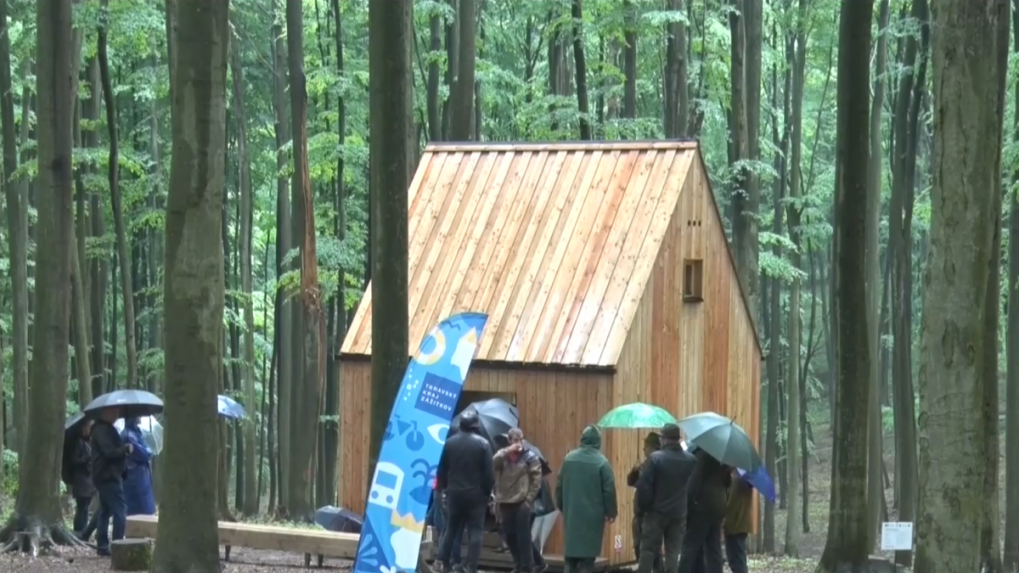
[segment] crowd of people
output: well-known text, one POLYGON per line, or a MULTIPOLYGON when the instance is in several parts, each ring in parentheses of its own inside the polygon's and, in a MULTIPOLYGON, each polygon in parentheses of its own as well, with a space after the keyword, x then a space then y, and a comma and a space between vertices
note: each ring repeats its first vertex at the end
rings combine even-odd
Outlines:
MULTIPOLYGON (((751 527, 752 494, 750 485, 738 475, 737 469, 723 464, 702 450, 685 447, 678 424, 666 424, 657 432, 651 432, 644 441, 645 459, 630 470, 626 483, 634 489, 632 532, 638 573, 722 573, 722 542, 731 573, 747 573, 746 543, 751 527)), ((503 540, 512 555, 515 573, 541 573, 547 567, 530 533, 538 505, 553 503, 543 499, 542 459, 524 440, 523 432, 516 427, 507 433, 508 444, 494 452, 492 444, 481 433, 478 415, 469 410, 460 415, 458 432, 447 439, 438 467, 428 523, 440 534, 435 569, 440 572, 477 573, 487 514, 494 514, 503 540), (460 554, 464 536, 467 543, 466 556, 460 554)), ((618 518, 617 494, 613 469, 601 450, 601 432, 593 425, 584 429, 578 447, 565 456, 558 474, 554 504, 562 514, 566 573, 591 573, 601 552, 605 526, 618 518)))
POLYGON ((155 515, 156 509, 152 486, 151 459, 153 454, 145 442, 137 418, 126 419, 123 432, 117 430, 114 424, 124 415, 121 409, 112 407, 101 410, 95 422, 85 417, 76 428, 76 434, 65 440, 62 467, 62 478, 75 502, 73 525, 75 534, 87 543, 95 532, 97 550, 100 555, 109 556, 110 528, 112 522, 112 540, 124 538, 127 515, 155 515), (98 507, 89 517, 94 496, 98 496, 98 507))

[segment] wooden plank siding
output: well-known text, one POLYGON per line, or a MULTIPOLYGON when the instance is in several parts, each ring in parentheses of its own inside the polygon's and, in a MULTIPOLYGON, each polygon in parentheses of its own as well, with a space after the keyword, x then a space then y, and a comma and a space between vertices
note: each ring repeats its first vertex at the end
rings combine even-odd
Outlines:
MULTIPOLYGON (((554 489, 557 470, 564 456, 579 444, 579 439, 584 427, 597 421, 613 405, 612 374, 509 368, 488 368, 475 365, 469 372, 464 391, 514 395, 521 417, 521 425, 528 439, 538 446, 551 464, 553 474, 548 478, 554 489)), ((371 387, 370 363, 362 359, 347 358, 342 361, 340 370, 342 379, 340 403, 341 435, 339 457, 338 501, 341 506, 357 512, 363 511, 370 478, 368 471, 369 426, 366 422, 370 408, 371 387)), ((562 554, 561 526, 557 525, 546 545, 546 553, 562 554)), ((615 439, 606 432, 604 450, 610 452, 615 439)), ((611 538, 606 534, 606 547, 611 548, 611 538)))
MULTIPOLYGON (((410 342, 415 345, 432 325, 455 311, 474 310, 491 315, 464 390, 514 396, 526 436, 545 453, 555 473, 565 454, 577 445, 582 429, 615 406, 638 401, 658 404, 680 418, 707 409, 736 418, 759 446, 761 348, 749 314, 704 165, 695 144, 688 142, 604 142, 600 143, 429 145, 410 189, 410 342), (684 268, 687 260, 703 261, 703 301, 689 302, 683 298, 684 268)), ((358 309, 341 354, 341 419, 339 504, 358 512, 363 508, 369 480, 367 464, 369 443, 371 304, 370 286, 358 309)), ((615 565, 633 561, 631 528, 633 490, 626 486, 626 474, 642 455, 643 430, 605 430, 603 450, 613 465, 620 503, 620 519, 606 530, 602 554, 615 565)), ((561 527, 556 526, 545 551, 561 554, 561 527)))
MULTIPOLYGON (((562 365, 615 366, 638 303, 649 281, 658 250, 678 202, 683 181, 699 152, 692 142, 632 142, 607 145, 572 144, 524 145, 431 145, 426 148, 409 191, 409 340, 419 341, 434 324, 459 311, 483 312, 491 316, 476 356, 479 360, 562 365)), ((371 285, 357 310, 342 347, 342 354, 369 356, 371 352, 371 285)))

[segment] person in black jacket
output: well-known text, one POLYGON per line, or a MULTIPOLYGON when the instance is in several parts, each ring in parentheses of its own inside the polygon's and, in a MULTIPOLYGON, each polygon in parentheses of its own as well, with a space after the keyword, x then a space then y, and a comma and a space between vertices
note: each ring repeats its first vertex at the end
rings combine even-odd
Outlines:
POLYGON ((454 540, 466 532, 468 548, 463 564, 468 573, 476 573, 480 556, 485 515, 495 481, 492 450, 488 441, 479 434, 480 421, 476 412, 469 409, 460 415, 459 427, 460 431, 446 440, 437 470, 437 488, 445 492, 448 505, 449 522, 441 540, 436 567, 440 571, 446 571, 445 565, 449 560, 454 540))
POLYGON ((643 467, 637 482, 636 505, 643 519, 640 545, 641 549, 637 573, 651 573, 660 547, 664 544, 663 568, 666 573, 676 573, 687 515, 687 484, 697 464, 695 457, 684 451, 680 444, 681 435, 679 426, 671 423, 663 426, 661 433, 662 448, 652 453, 643 467))
POLYGON ((67 440, 64 451, 64 464, 66 468, 65 483, 75 502, 75 512, 73 522, 73 531, 80 535, 85 530, 89 523, 89 507, 95 492, 91 474, 91 457, 90 434, 92 422, 87 419, 80 423, 79 432, 73 441, 67 440))
POLYGON ((113 528, 112 536, 113 540, 123 539, 126 525, 126 503, 123 488, 123 479, 126 469, 126 458, 134 448, 129 444, 125 444, 113 423, 122 416, 121 408, 106 408, 100 412, 99 419, 92 429, 91 435, 92 457, 92 480, 99 494, 100 506, 97 528, 97 548, 99 555, 109 555, 109 526, 111 519, 113 528))
POLYGON ((721 463, 703 450, 697 450, 696 455, 697 463, 688 485, 689 508, 686 533, 683 540, 681 556, 678 569, 679 573, 692 573, 701 569, 700 564, 703 563, 703 573, 722 573, 722 559, 721 546, 722 524, 725 516, 727 503, 727 491, 731 483, 731 467, 721 463))
MULTIPOLYGON (((634 513, 631 525, 632 542, 634 547, 635 557, 639 562, 641 552, 640 547, 643 518, 639 508, 636 488, 642 468, 650 463, 650 456, 661 448, 660 433, 651 431, 645 438, 643 448, 645 457, 642 463, 635 464, 627 475, 627 486, 634 488, 634 498, 633 505, 634 513)), ((657 550, 653 570, 657 573, 661 572, 661 553, 657 550)))

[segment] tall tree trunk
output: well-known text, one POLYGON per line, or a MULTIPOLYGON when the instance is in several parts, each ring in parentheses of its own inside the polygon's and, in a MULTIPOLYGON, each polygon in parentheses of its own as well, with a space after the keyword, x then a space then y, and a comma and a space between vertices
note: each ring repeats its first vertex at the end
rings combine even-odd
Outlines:
MULTIPOLYGON (((982 495, 983 511, 981 538, 981 570, 987 573, 1002 573, 1002 559, 1000 537, 999 480, 1000 431, 999 424, 999 339, 1001 304, 1002 216, 1001 148, 999 144, 997 152, 995 175, 992 180, 993 185, 992 212, 992 242, 990 250, 985 306, 982 380, 983 410, 979 418, 983 421, 985 470, 982 495)), ((1000 10, 996 24, 997 97, 996 101, 997 129, 992 136, 1000 143, 1003 139, 1006 85, 1008 75, 1009 37, 1009 1, 1001 0, 995 6, 1000 10)))
MULTIPOLYGON (((393 0, 384 4, 369 3, 370 114, 372 131, 370 138, 372 283, 370 295, 373 301, 372 324, 372 357, 371 423, 368 473, 373 473, 390 413, 409 359, 408 330, 408 171, 407 140, 414 135, 410 121, 412 108, 411 61, 413 2, 409 0, 393 0)), ((472 5, 465 10, 473 14, 473 0, 459 0, 472 5)), ((473 23, 461 20, 460 25, 473 27, 473 23)), ((454 114, 464 111, 454 104, 454 114)), ((462 73, 459 81, 467 83, 462 73)), ((456 132, 453 139, 461 139, 456 132)), ((473 72, 473 61, 468 67, 473 72)))
MULTIPOLYGON (((285 148, 290 141, 290 123, 287 116, 288 103, 285 90, 287 85, 286 50, 280 23, 273 25, 273 77, 274 89, 273 100, 277 165, 276 238, 276 270, 277 282, 288 269, 284 262, 292 246, 291 211, 289 192, 289 182, 285 174, 288 161, 285 148)), ((291 304, 283 287, 277 287, 275 309, 276 314, 275 324, 279 339, 279 359, 277 365, 277 412, 279 455, 276 462, 279 481, 279 506, 285 509, 289 503, 288 494, 289 478, 287 474, 290 462, 290 435, 293 353, 291 304)), ((271 0, 275 12, 278 0, 271 0)), ((272 506, 271 511, 280 509, 272 506)))
POLYGON ((163 482, 164 497, 175 501, 159 508, 159 538, 153 559, 152 573, 171 573, 184 570, 194 573, 220 572, 217 523, 218 497, 216 486, 218 470, 217 440, 207 439, 218 432, 217 385, 210 382, 222 379, 224 290, 222 249, 208 247, 220 241, 225 182, 226 78, 228 59, 228 1, 175 0, 172 7, 171 106, 173 149, 167 205, 163 292, 165 341, 164 360, 166 434, 163 482))
MULTIPOLYGON (((29 302, 27 257, 28 249, 28 211, 27 182, 26 177, 12 178, 18 166, 18 143, 14 129, 14 109, 12 87, 10 33, 8 19, 8 0, 0 0, 0 87, 0 118, 2 122, 2 140, 4 183, 3 187, 7 206, 6 215, 12 289, 11 302, 13 319, 11 339, 13 358, 12 374, 14 390, 13 394, 14 426, 16 430, 16 451, 20 454, 26 453, 25 442, 29 422, 28 389, 28 310, 29 302)), ((23 98, 23 120, 27 115, 27 98, 23 98)), ((24 465, 19 463, 19 473, 23 478, 24 465)), ((22 130, 27 129, 27 122, 22 122, 22 130)))
POLYGON ((867 504, 869 535, 868 550, 873 552, 880 525, 882 500, 885 492, 881 471, 883 455, 883 438, 879 391, 880 387, 880 324, 879 319, 881 270, 880 265, 880 222, 883 160, 881 130, 884 95, 884 78, 887 54, 887 32, 889 17, 889 0, 882 0, 880 6, 879 35, 877 46, 873 98, 870 111, 870 155, 866 203, 867 223, 866 247, 867 251, 866 285, 867 289, 867 310, 871 363, 869 379, 870 393, 868 403, 868 491, 867 504))
MULTIPOLYGON (((440 84, 440 58, 442 47, 442 19, 441 12, 436 8, 429 18, 429 60, 427 82, 427 93, 426 98, 427 104, 429 141, 442 141, 441 109, 439 88, 440 84)), ((334 4, 338 0, 333 0, 334 4)))
POLYGON ((985 483, 988 457, 999 453, 987 451, 986 395, 987 371, 997 367, 987 362, 986 345, 997 345, 997 336, 989 340, 987 324, 989 282, 995 279, 988 265, 998 266, 999 253, 994 250, 1000 204, 997 191, 1000 174, 1003 97, 1003 66, 996 64, 1005 48, 1000 19, 1007 18, 1007 1, 968 3, 934 0, 931 8, 934 141, 930 239, 924 288, 919 382, 921 433, 919 453, 920 480, 916 570, 980 571, 984 558, 985 483), (949 450, 940 446, 948 440, 957 445, 949 450))
POLYGON ((84 279, 76 244, 72 254, 71 268, 72 294, 71 308, 72 310, 71 323, 73 327, 73 344, 75 351, 75 373, 78 380, 78 400, 80 408, 84 409, 92 400, 91 376, 89 366, 89 359, 88 327, 86 309, 84 279))
MULTIPOLYGON (((745 162, 749 160, 747 114, 747 92, 745 63, 746 55, 745 8, 743 0, 731 0, 733 6, 729 12, 730 46, 730 91, 729 128, 731 159, 733 169, 732 192, 732 241, 739 279, 751 304, 751 320, 756 322, 759 305, 757 290, 758 260, 757 219, 760 199, 758 187, 749 185, 751 173, 745 162)), ((756 68, 758 87, 757 103, 759 108, 759 93, 760 69, 759 64, 756 68)), ((796 316, 797 308, 792 308, 792 316, 796 316)), ((794 169, 798 170, 798 165, 794 164, 794 169)))
MULTIPOLYGON (((109 385, 105 381, 107 376, 106 367, 105 337, 107 285, 109 270, 109 260, 105 255, 79 260, 82 265, 88 264, 88 271, 90 275, 88 292, 89 298, 91 355, 92 391, 94 396, 101 395, 109 385)), ((89 95, 82 107, 82 117, 88 126, 82 133, 83 144, 87 147, 97 147, 99 143, 98 131, 95 123, 99 118, 102 106, 102 90, 98 59, 94 57, 89 58, 86 74, 89 87, 89 95)), ((92 192, 89 197, 90 225, 89 233, 93 239, 104 237, 106 233, 105 212, 100 192, 92 192)), ((94 172, 95 167, 90 167, 89 171, 94 172)))
POLYGON ((839 38, 837 100, 838 117, 837 134, 839 163, 836 167, 835 238, 833 249, 836 258, 834 299, 837 342, 837 409, 835 413, 831 495, 828 536, 818 571, 833 572, 848 566, 854 570, 866 566, 868 558, 868 531, 865 504, 859 503, 867 494, 867 416, 869 389, 867 381, 870 371, 870 342, 866 317, 867 301, 865 285, 859 280, 866 272, 867 196, 869 152, 870 48, 873 17, 873 0, 859 0, 841 4, 839 38))
MULTIPOLYGON (((638 35, 639 21, 638 6, 631 0, 624 0, 624 37, 625 45, 623 49, 624 92, 623 99, 623 105, 621 117, 629 119, 636 119, 636 109, 637 93, 636 88, 638 35)), ((675 41, 671 37, 670 42, 675 41)))
MULTIPOLYGON (((444 75, 444 80, 448 93, 442 104, 442 114, 441 123, 442 139, 447 140, 452 137, 452 121, 453 114, 452 105, 459 65, 459 25, 457 17, 446 18, 444 29, 444 44, 446 55, 446 67, 444 75)), ((456 14, 458 10, 458 0, 446 0, 450 13, 456 14)))
MULTIPOLYGON (((912 3, 911 17, 916 19, 921 28, 920 41, 913 35, 907 38, 902 60, 910 71, 901 76, 896 93, 895 111, 893 115, 892 184, 889 227, 889 256, 893 260, 892 273, 893 387, 893 400, 897 471, 895 484, 898 518, 903 521, 914 521, 917 498, 918 472, 915 402, 912 375, 912 333, 913 285, 911 264, 913 256, 912 219, 920 105, 926 86, 926 69, 929 32, 927 0, 917 0, 912 3)), ((904 567, 912 563, 912 551, 899 551, 895 561, 904 567)))
MULTIPOLYGON (((790 352, 786 378, 787 402, 786 449, 788 490, 783 490, 783 496, 787 502, 787 516, 785 538, 785 554, 794 557, 798 556, 802 521, 795 516, 799 508, 800 485, 800 455, 805 455, 800 449, 800 419, 801 397, 799 389, 801 341, 801 279, 794 277, 790 286, 787 335, 790 352)), ((799 23, 797 27, 795 41, 787 44, 787 61, 792 63, 790 146, 789 195, 791 202, 788 208, 788 225, 790 236, 795 247, 789 256, 792 265, 798 269, 802 264, 800 253, 802 232, 800 228, 802 208, 797 202, 801 194, 802 126, 806 39, 806 0, 800 0, 798 11, 799 23)))
POLYGON ((30 532, 32 537, 31 550, 35 551, 39 545, 70 542, 71 537, 63 530, 59 499, 59 477, 68 376, 68 349, 71 303, 71 261, 76 248, 74 232, 74 193, 72 165, 74 108, 77 97, 79 54, 73 49, 71 0, 56 0, 36 3, 37 68, 36 89, 38 100, 36 131, 39 157, 37 208, 34 334, 33 347, 36 358, 31 369, 30 424, 26 429, 25 444, 32 444, 31 451, 20 451, 20 464, 24 467, 14 517, 0 533, 0 542, 7 543, 15 530, 30 532))
MULTIPOLYGON (((250 163, 247 152, 246 126, 244 100, 244 79, 238 42, 232 42, 232 59, 231 64, 233 88, 233 100, 237 125, 237 152, 239 165, 240 211, 240 252, 241 288, 243 293, 244 319, 243 390, 244 402, 249 412, 256 412, 258 408, 256 397, 254 364, 255 360, 254 317, 252 294, 252 221, 253 213, 250 163)), ((243 481, 244 489, 242 513, 250 517, 258 513, 256 482, 256 449, 254 420, 246 420, 243 425, 244 450, 246 454, 243 481)))
POLYGON ((125 224, 122 193, 119 184, 119 146, 115 95, 112 89, 107 51, 108 19, 108 0, 103 0, 98 37, 98 56, 102 86, 106 109, 106 117, 109 140, 108 178, 115 229, 124 313, 125 351, 127 363, 126 379, 128 387, 136 388, 141 386, 138 378, 135 333, 135 316, 131 266, 130 247, 125 224))
POLYGON ((477 0, 458 0, 458 10, 457 23, 458 65, 455 80, 451 88, 451 141, 470 141, 473 136, 474 105, 473 105, 475 77, 476 43, 475 31, 476 23, 476 8, 477 0))
MULTIPOLYGON (((686 35, 686 24, 679 19, 666 25, 667 40, 666 45, 666 74, 664 100, 666 107, 664 115, 664 130, 666 138, 679 138, 685 135, 689 120, 689 98, 687 86, 686 35)), ((682 12, 683 8, 682 0, 668 0, 669 11, 682 12)), ((634 65, 637 56, 634 52, 634 65)))
POLYGON ((302 331, 299 340, 295 340, 295 347, 302 350, 292 358, 301 364, 300 387, 295 382, 291 412, 293 416, 290 447, 291 451, 289 512, 292 517, 311 520, 314 513, 312 480, 322 397, 325 379, 325 326, 318 272, 314 198, 308 170, 307 101, 306 80, 304 70, 302 0, 288 0, 286 6, 288 65, 292 118, 294 171, 292 192, 300 193, 300 205, 294 204, 295 228, 301 232, 300 255, 300 296, 296 303, 300 305, 302 331))
MULTIPOLYGON (((1019 240, 1014 240, 1019 234, 1019 196, 1014 190, 1008 194, 1009 216, 1009 233, 1006 356, 1007 373, 1006 388, 1006 424, 1005 447, 1006 468, 1005 477, 1005 524, 1003 566, 1009 572, 1019 571, 1019 240)), ((1019 54, 1019 9, 1013 0, 1012 26, 1015 39, 1014 53, 1019 54)), ((1013 142, 1019 142, 1019 90, 1014 95, 1013 142)), ((1019 169, 1013 169, 1011 176, 1014 189, 1019 182, 1019 169)))
POLYGON ((584 49, 584 31, 582 7, 582 0, 571 0, 571 11, 573 22, 573 50, 575 70, 576 94, 578 105, 580 140, 592 140, 591 118, 590 120, 586 75, 586 59, 584 49))

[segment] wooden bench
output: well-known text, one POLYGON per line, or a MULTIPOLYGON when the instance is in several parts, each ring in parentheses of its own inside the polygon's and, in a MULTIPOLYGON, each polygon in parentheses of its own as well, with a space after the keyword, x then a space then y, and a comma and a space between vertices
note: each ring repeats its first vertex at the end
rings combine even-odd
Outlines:
MULTIPOLYGON (((225 546, 225 559, 229 562, 231 546, 236 546, 264 550, 272 550, 304 554, 305 567, 310 567, 311 555, 316 555, 318 566, 322 566, 325 557, 330 557, 351 560, 355 559, 360 535, 352 533, 342 533, 320 530, 227 522, 219 521, 218 526, 220 544, 225 546)), ((158 521, 157 516, 132 516, 127 518, 126 536, 131 537, 143 537, 156 538, 158 521)), ((421 550, 423 556, 431 555, 432 547, 431 541, 423 540, 421 550)))

